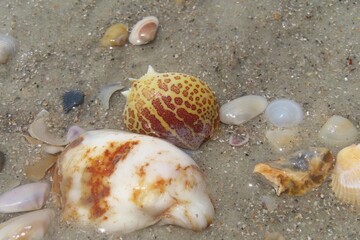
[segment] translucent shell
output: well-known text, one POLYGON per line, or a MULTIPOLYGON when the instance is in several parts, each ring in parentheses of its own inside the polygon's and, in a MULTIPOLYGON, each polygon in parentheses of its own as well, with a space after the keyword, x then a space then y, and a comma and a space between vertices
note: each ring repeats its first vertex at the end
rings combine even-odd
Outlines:
POLYGON ((186 74, 178 73, 157 73, 150 66, 148 72, 138 80, 133 80, 131 90, 126 93, 127 97, 127 102, 123 114, 124 122, 128 129, 134 132, 159 137, 167 140, 182 148, 193 149, 197 149, 206 139, 210 138, 219 126, 219 108, 218 103, 214 94, 211 90, 204 82, 197 78, 186 74))
POLYGON ((109 27, 106 31, 100 42, 103 47, 120 47, 125 45, 128 39, 129 33, 128 34, 128 29, 124 24, 120 23, 116 24, 115 24, 109 27))
POLYGON ((341 116, 335 115, 328 119, 328 120, 322 127, 319 132, 319 136, 322 142, 329 146, 333 146, 344 147, 355 142, 358 136, 358 132, 356 128, 351 121, 341 116))
POLYGON ((112 130, 87 131, 65 148, 58 161, 58 169, 63 209, 62 215, 65 220, 74 220, 81 223, 93 225, 103 232, 117 232, 121 234, 129 233, 156 224, 161 225, 172 224, 198 231, 205 229, 212 221, 214 214, 214 209, 206 189, 204 176, 194 161, 190 156, 173 145, 161 139, 144 135, 112 130))
POLYGON ((135 24, 130 34, 129 38, 129 42, 134 45, 143 45, 148 43, 155 39, 155 38, 159 24, 157 17, 153 16, 149 16, 144 18, 135 24))
POLYGON ((325 148, 310 148, 305 150, 299 151, 292 154, 285 158, 282 158, 278 160, 257 164, 254 169, 254 173, 259 174, 267 180, 275 189, 278 196, 282 193, 287 193, 290 195, 299 196, 304 194, 321 185, 328 175, 333 167, 333 157, 329 150, 325 148))
POLYGON ((15 54, 17 46, 16 41, 13 37, 2 34, 0 34, 0 64, 4 64, 15 54))
POLYGON ((285 128, 297 126, 302 120, 303 118, 303 113, 302 108, 299 104, 294 101, 286 99, 281 99, 273 101, 269 104, 265 111, 265 116, 270 123, 278 127, 285 127, 285 128))
POLYGON ((267 99, 261 96, 252 95, 248 95, 236 99, 222 105, 220 109, 220 121, 226 124, 239 125, 248 121, 262 113, 266 108, 268 104, 267 99))
POLYGON ((356 205, 360 205, 360 144, 358 145, 353 144, 343 149, 338 153, 332 177, 331 187, 336 197, 345 202, 350 203, 356 205))

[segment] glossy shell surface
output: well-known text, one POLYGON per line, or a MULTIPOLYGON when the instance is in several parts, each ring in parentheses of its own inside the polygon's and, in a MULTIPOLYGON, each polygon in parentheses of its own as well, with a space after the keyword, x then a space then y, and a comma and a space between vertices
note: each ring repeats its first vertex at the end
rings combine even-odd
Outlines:
POLYGON ((344 147, 349 145, 355 142, 358 136, 358 132, 356 128, 352 122, 346 118, 338 115, 333 115, 335 116, 330 117, 326 123, 322 127, 319 132, 319 137, 324 144, 331 146, 344 147))
POLYGON ((190 149, 197 149, 204 141, 212 136, 214 132, 219 126, 219 107, 215 95, 211 90, 204 82, 197 78, 186 74, 178 73, 158 73, 149 68, 149 72, 138 80, 133 80, 132 85, 127 97, 127 101, 123 115, 125 124, 129 130, 133 132, 155 136, 165 139, 180 147, 190 149))
POLYGON ((156 36, 157 31, 159 24, 157 17, 153 16, 149 16, 144 18, 135 24, 130 34, 129 38, 129 42, 134 45, 143 45, 148 43, 154 40, 156 36))
POLYGON ((286 128, 293 127, 297 126, 302 121, 303 117, 303 111, 301 106, 297 102, 287 99, 281 99, 273 101, 269 104, 265 111, 265 116, 269 122, 277 127, 282 127, 286 128))
POLYGON ((214 209, 207 192, 203 174, 191 157, 173 145, 161 139, 144 135, 112 130, 97 130, 84 133, 67 147, 58 159, 58 169, 63 207, 62 215, 65 220, 73 220, 86 224, 94 225, 101 231, 110 232, 127 233, 147 227, 154 224, 164 225, 172 224, 198 231, 208 227, 214 215, 214 209))
POLYGON ((234 125, 239 125, 248 121, 262 113, 267 107, 268 103, 265 97, 254 95, 248 95, 236 99, 222 105, 220 109, 220 119, 222 123, 234 125))
POLYGON ((16 41, 13 37, 2 34, 0 34, 0 64, 4 64, 15 54, 17 46, 16 41))
POLYGON ((100 42, 103 47, 120 47, 125 45, 128 39, 129 33, 128 34, 128 29, 125 25, 121 23, 117 23, 109 27, 106 31, 100 42))
POLYGON ((350 203, 356 205, 360 205, 360 144, 358 145, 353 144, 343 149, 338 153, 332 177, 331 187, 336 197, 345 202, 350 203))
POLYGON ((329 174, 333 167, 333 157, 329 150, 325 148, 311 148, 299 151, 289 155, 285 158, 281 158, 278 160, 257 164, 254 169, 254 173, 258 174, 264 178, 275 188, 277 195, 284 193, 291 195, 298 196, 303 195, 315 188, 321 185, 329 174))

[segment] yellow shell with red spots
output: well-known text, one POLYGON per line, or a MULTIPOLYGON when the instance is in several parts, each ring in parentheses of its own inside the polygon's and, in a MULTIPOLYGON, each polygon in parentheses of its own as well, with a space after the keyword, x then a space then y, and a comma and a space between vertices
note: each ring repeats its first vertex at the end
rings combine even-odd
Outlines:
POLYGON ((159 137, 167 140, 180 147, 190 149, 197 149, 204 141, 212 136, 214 132, 219 126, 219 105, 215 96, 211 90, 204 82, 197 78, 186 74, 178 73, 156 73, 150 65, 149 70, 144 76, 137 80, 133 80, 131 88, 128 92, 124 93, 127 97, 127 102, 123 114, 124 122, 128 129, 134 132, 159 137))

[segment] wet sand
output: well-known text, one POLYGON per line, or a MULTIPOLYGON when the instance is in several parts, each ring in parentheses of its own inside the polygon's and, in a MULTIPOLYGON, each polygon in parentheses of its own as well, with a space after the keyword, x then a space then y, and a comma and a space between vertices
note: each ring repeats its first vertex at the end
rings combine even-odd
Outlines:
MULTIPOLYGON (((99 129, 103 128, 124 129, 121 115, 126 100, 118 91, 111 99, 109 111, 101 109, 97 96, 100 88, 105 84, 118 82, 129 88, 128 78, 138 78, 145 73, 149 64, 159 72, 182 72, 199 77, 213 89, 221 104, 244 95, 253 94, 265 96, 269 101, 280 98, 294 99, 303 106, 305 113, 303 122, 298 129, 302 137, 296 144, 295 150, 311 146, 323 146, 316 133, 330 116, 336 114, 349 118, 359 130, 360 116, 359 47, 360 31, 359 19, 360 5, 357 1, 239 1, 185 1, 183 5, 172 1, 19 1, 2 0, 0 4, 0 32, 10 34, 17 39, 19 48, 14 58, 5 65, 0 65, 0 150, 6 154, 6 163, 0 175, 0 193, 19 183, 28 182, 23 172, 23 166, 39 157, 40 148, 26 143, 22 136, 39 111, 45 109, 50 112, 49 128, 61 137, 69 127, 75 124, 87 129, 99 129), (106 28, 119 21, 130 27, 143 17, 153 14, 159 18, 160 28, 154 43, 142 46, 127 46, 111 50, 100 47, 99 41, 106 28), (81 89, 86 95, 84 104, 65 115, 62 110, 61 97, 64 92, 72 89, 81 89)), ((128 239, 263 239, 266 232, 279 232, 287 239, 359 239, 358 208, 340 203, 330 190, 330 177, 317 189, 301 197, 277 196, 270 186, 260 181, 251 173, 256 163, 274 159, 282 156, 270 146, 265 137, 265 131, 272 127, 261 115, 243 126, 250 135, 250 143, 240 148, 233 148, 228 143, 228 138, 235 127, 224 125, 216 136, 191 154, 205 174, 216 211, 214 222, 205 232, 194 232, 172 226, 152 227, 121 237, 128 239), (261 200, 263 196, 270 196, 278 207, 272 211, 265 208, 261 200)), ((57 216, 46 239, 119 239, 119 236, 104 236, 91 229, 64 223, 57 216)), ((0 214, 0 220, 4 221, 17 214, 0 214)), ((48 206, 55 208, 54 204, 49 201, 48 206)), ((339 149, 331 149, 335 155, 339 149)))

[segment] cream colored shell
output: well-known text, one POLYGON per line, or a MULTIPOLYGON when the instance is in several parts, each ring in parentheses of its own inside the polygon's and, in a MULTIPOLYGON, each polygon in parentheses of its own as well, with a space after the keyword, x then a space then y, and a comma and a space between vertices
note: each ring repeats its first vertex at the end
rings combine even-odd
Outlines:
POLYGON ((360 144, 357 145, 353 144, 343 149, 338 153, 334 170, 332 175, 332 179, 331 186, 334 193, 336 197, 345 202, 350 203, 356 205, 360 205, 360 144))

